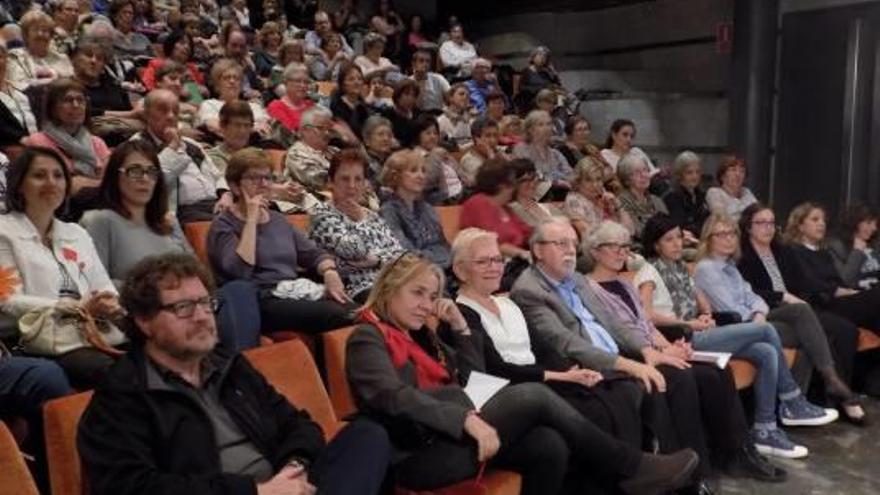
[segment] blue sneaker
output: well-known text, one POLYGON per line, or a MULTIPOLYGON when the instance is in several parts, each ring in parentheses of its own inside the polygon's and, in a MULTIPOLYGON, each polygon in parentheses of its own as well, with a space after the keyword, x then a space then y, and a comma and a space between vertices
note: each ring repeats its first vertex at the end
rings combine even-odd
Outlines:
POLYGON ((818 426, 830 423, 838 419, 840 413, 835 409, 824 409, 808 402, 802 394, 792 399, 781 402, 779 408, 779 416, 782 424, 788 426, 818 426))
POLYGON ((809 454, 808 449, 804 446, 796 444, 789 439, 783 430, 775 427, 771 429, 757 428, 753 428, 752 433, 752 439, 756 449, 760 454, 790 459, 797 459, 805 457, 809 454))

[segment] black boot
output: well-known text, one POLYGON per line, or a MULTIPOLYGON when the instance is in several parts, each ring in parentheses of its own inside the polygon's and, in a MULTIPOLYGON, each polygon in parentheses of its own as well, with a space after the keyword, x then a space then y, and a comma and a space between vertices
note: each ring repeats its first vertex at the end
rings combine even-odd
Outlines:
POLYGON ((631 477, 621 482, 619 486, 622 491, 629 495, 658 495, 678 488, 690 482, 690 476, 699 464, 699 456, 691 449, 684 449, 669 455, 643 454, 636 473, 631 477))
POLYGON ((749 477, 760 481, 771 482, 784 482, 787 478, 787 474, 785 470, 774 465, 765 457, 759 453, 751 442, 746 442, 746 444, 735 452, 727 465, 726 471, 728 475, 735 477, 749 477))

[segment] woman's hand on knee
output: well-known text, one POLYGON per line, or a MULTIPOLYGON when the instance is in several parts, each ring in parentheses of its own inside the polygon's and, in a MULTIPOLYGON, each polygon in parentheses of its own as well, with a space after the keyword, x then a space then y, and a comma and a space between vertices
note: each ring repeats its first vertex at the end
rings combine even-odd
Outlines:
POLYGON ((464 424, 464 431, 477 441, 478 449, 478 460, 482 462, 492 458, 498 451, 500 447, 500 440, 496 430, 475 413, 469 413, 464 424))

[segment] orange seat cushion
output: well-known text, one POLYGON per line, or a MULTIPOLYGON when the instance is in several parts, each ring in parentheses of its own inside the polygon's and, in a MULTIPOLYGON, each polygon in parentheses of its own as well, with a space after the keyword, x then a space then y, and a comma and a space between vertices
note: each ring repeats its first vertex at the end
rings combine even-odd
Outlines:
POLYGON ((338 417, 342 419, 357 411, 348 383, 345 370, 346 348, 347 341, 355 327, 347 327, 322 334, 323 335, 324 361, 331 402, 338 417))
POLYGON ((39 495, 38 490, 15 440, 11 432, 4 423, 0 421, 0 474, 0 493, 20 495, 39 495))
POLYGON ((460 225, 461 205, 452 205, 450 206, 439 206, 435 207, 444 235, 449 243, 452 243, 460 229, 460 225))
POLYGON ((880 337, 874 332, 868 329, 863 328, 859 328, 858 346, 857 349, 861 352, 880 348, 880 337))
POLYGON ((51 489, 53 494, 76 495, 85 494, 89 491, 82 467, 76 443, 78 423, 92 396, 93 392, 89 391, 52 400, 46 403, 43 410, 45 439, 51 489))
POLYGON ((195 255, 198 260, 207 266, 209 266, 206 241, 211 222, 205 221, 200 222, 192 222, 183 224, 183 229, 188 241, 193 249, 195 255))

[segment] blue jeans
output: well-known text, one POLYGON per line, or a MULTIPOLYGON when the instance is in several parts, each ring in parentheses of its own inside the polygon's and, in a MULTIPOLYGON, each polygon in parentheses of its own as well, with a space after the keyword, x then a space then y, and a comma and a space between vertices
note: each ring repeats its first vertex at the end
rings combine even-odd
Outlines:
POLYGON ((42 403, 48 400, 66 395, 73 391, 63 370, 53 361, 39 358, 15 356, 0 357, 0 413, 30 416, 37 414, 40 410, 42 403))
POLYGON ((218 289, 217 295, 221 305, 216 316, 218 333, 220 344, 232 353, 236 353, 241 351, 259 346, 261 322, 257 286, 250 281, 242 280, 234 280, 226 283, 218 289))
POLYGON ((723 352, 730 352, 734 356, 748 361, 755 366, 757 373, 754 385, 755 399, 755 424, 761 426, 775 425, 776 421, 775 407, 777 395, 783 401, 799 396, 800 391, 791 374, 783 355, 781 342, 777 333, 771 324, 741 323, 693 333, 692 345, 695 350, 723 352))

